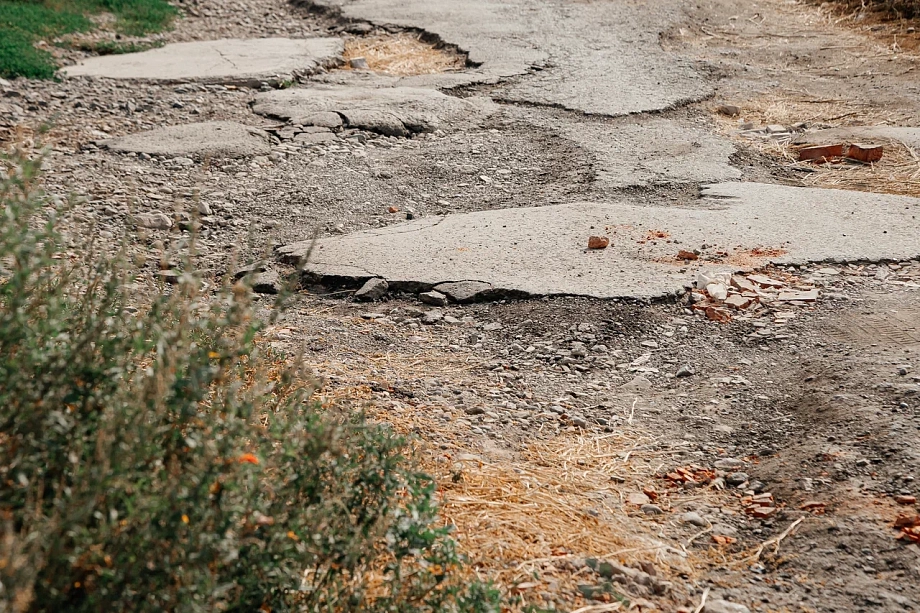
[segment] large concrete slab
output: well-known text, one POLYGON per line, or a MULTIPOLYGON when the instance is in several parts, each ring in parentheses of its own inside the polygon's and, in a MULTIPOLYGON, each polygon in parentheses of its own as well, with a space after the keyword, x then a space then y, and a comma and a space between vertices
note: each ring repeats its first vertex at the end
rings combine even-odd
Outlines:
MULTIPOLYGON (((619 115, 659 110, 710 96, 713 90, 709 78, 688 61, 662 50, 658 34, 684 18, 679 4, 663 0, 650 0, 641 3, 579 2, 540 2, 521 0, 299 0, 305 4, 332 10, 349 19, 423 29, 469 53, 469 59, 479 67, 465 74, 471 81, 504 82, 493 94, 496 98, 562 107, 594 114, 619 115), (527 77, 506 80, 523 74, 527 77)), ((444 78, 456 85, 455 74, 444 78)))
POLYGON ((446 95, 433 89, 405 87, 380 87, 353 85, 316 85, 310 87, 272 91, 257 95, 253 107, 254 113, 289 120, 295 123, 309 123, 318 113, 335 112, 342 116, 347 126, 395 136, 407 136, 414 133, 430 131, 459 122, 464 118, 479 112, 480 107, 466 100, 446 95))
POLYGON ((171 82, 193 81, 256 86, 263 82, 277 82, 312 73, 322 66, 329 64, 340 58, 343 51, 343 42, 336 38, 311 38, 305 39, 266 38, 262 39, 226 39, 178 43, 138 53, 94 57, 62 70, 66 76, 86 76, 171 82))
MULTIPOLYGON (((650 298, 673 294, 692 283, 695 267, 676 260, 678 250, 710 246, 709 253, 724 251, 729 255, 716 268, 739 270, 772 262, 792 263, 913 258, 920 255, 920 198, 751 183, 722 183, 705 188, 699 207, 647 207, 624 200, 607 203, 580 203, 534 208, 500 210, 427 218, 376 230, 317 240, 305 272, 330 282, 358 283, 372 277, 384 277, 394 289, 424 290, 443 282, 472 280, 490 283, 500 295, 582 295, 603 298, 629 297, 650 298), (606 250, 586 250, 589 235, 607 235, 612 242, 606 250)), ((307 241, 279 248, 279 256, 292 262, 306 255, 312 243, 307 241)))
POLYGON ((233 122, 215 121, 181 125, 176 125, 117 138, 104 140, 100 144, 114 151, 142 153, 153 155, 221 158, 226 157, 243 157, 255 155, 268 155, 271 151, 269 136, 265 131, 233 122))

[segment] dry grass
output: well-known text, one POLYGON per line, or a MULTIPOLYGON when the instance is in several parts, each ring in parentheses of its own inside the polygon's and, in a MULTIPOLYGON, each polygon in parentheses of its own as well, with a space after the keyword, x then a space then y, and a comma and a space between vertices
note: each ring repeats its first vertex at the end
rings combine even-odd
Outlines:
MULTIPOLYGON (((416 438, 419 466, 435 478, 441 495, 442 518, 453 527, 461 551, 470 558, 476 573, 518 598, 513 611, 523 611, 528 606, 563 605, 568 610, 584 607, 596 613, 615 610, 618 602, 591 606, 577 589, 580 584, 597 584, 598 578, 580 563, 587 557, 605 558, 634 568, 651 562, 661 578, 682 584, 716 565, 726 564, 745 553, 739 547, 731 548, 712 542, 707 530, 690 532, 675 519, 686 502, 716 508, 736 508, 740 501, 733 493, 707 488, 680 490, 655 475, 688 462, 679 452, 691 447, 687 442, 662 440, 632 423, 630 404, 622 406, 624 425, 609 433, 588 432, 570 427, 552 435, 536 433, 517 448, 498 447, 486 439, 470 438, 466 428, 454 421, 464 413, 455 410, 453 421, 441 421, 427 402, 392 395, 383 403, 367 382, 387 388, 386 382, 432 376, 464 387, 487 383, 478 377, 485 377, 451 353, 437 351, 426 344, 418 355, 349 352, 348 359, 311 363, 314 373, 330 382, 319 394, 324 402, 361 407, 375 420, 389 423, 396 431, 416 438), (646 515, 626 497, 643 491, 657 493, 656 502, 666 513, 656 516, 646 515)), ((642 611, 654 609, 653 599, 662 610, 672 610, 677 605, 618 585, 617 589, 642 611)), ((356 331, 372 328, 371 324, 346 316, 340 323, 356 331)), ((294 332, 292 328, 275 328, 270 334, 280 339, 294 332)), ((680 601, 683 587, 674 594, 680 601)))
MULTIPOLYGON (((823 164, 798 161, 798 146, 788 141, 752 138, 739 134, 737 120, 715 114, 723 132, 745 145, 775 158, 790 168, 799 170, 803 185, 818 187, 914 196, 920 196, 920 153, 902 142, 888 139, 872 139, 884 145, 884 158, 873 165, 850 162, 823 164)), ((755 127, 771 124, 793 125, 804 122, 809 128, 884 125, 905 125, 911 118, 904 113, 883 112, 874 106, 862 105, 856 101, 770 98, 751 99, 743 105, 741 115, 744 120, 754 123, 755 127)))
POLYGON ((346 41, 344 56, 347 66, 350 59, 363 58, 367 61, 369 69, 380 73, 398 76, 407 76, 429 74, 460 70, 466 66, 465 57, 448 48, 435 46, 422 40, 419 35, 410 33, 397 33, 350 39, 346 41))

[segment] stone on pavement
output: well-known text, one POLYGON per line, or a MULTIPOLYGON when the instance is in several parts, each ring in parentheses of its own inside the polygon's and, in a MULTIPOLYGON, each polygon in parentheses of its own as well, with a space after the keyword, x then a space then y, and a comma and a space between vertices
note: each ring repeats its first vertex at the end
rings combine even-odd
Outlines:
MULTIPOLYGON (((915 217, 920 211, 920 199, 893 195, 751 183, 726 183, 706 187, 697 206, 647 207, 621 200, 608 203, 578 203, 541 207, 498 210, 425 218, 374 230, 317 240, 305 272, 311 277, 358 284, 372 277, 386 278, 392 288, 418 292, 433 288, 450 296, 450 288, 441 284, 471 280, 491 285, 490 296, 578 295, 606 298, 629 297, 648 298, 679 294, 691 285, 700 266, 730 272, 768 263, 795 264, 824 261, 905 260, 920 256, 920 238, 915 217), (738 255, 744 265, 678 261, 676 243, 682 246, 706 245, 738 255), (603 251, 586 251, 584 245, 593 228, 606 228, 612 244, 603 251), (647 240, 651 229, 671 236, 666 240, 647 240), (756 255, 767 248, 775 255, 756 255)), ((313 242, 306 241, 281 247, 277 253, 291 262, 307 254, 313 242)))
POLYGON ((339 61, 344 47, 340 38, 266 38, 262 39, 228 39, 175 43, 143 52, 93 57, 62 70, 68 77, 81 76, 173 82, 194 80, 211 83, 232 84, 258 87, 262 82, 276 83, 312 73, 323 66, 339 61))
POLYGON ((294 124, 315 125, 316 118, 326 118, 331 111, 342 117, 346 126, 393 136, 408 136, 415 133, 432 131, 461 119, 476 112, 476 107, 467 101, 441 93, 432 89, 404 87, 384 87, 329 85, 324 84, 302 88, 278 90, 257 95, 253 109, 257 114, 289 120, 294 124))
POLYGON ((457 282, 448 282, 437 285, 435 289, 455 302, 462 304, 488 300, 490 294, 494 288, 491 284, 478 281, 459 281, 457 282))
POLYGON ((206 122, 171 126, 112 139, 104 140, 100 144, 114 151, 124 152, 145 153, 150 155, 228 158, 262 155, 269 155, 271 148, 268 134, 261 130, 233 122, 223 121, 206 122))

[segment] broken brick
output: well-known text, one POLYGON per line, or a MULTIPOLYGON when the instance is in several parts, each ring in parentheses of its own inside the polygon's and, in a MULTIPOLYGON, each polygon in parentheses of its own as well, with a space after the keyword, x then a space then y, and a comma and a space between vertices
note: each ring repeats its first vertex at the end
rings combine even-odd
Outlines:
POLYGON ((883 155, 883 146, 868 146, 855 144, 851 144, 846 154, 848 158, 857 160, 866 163, 870 163, 880 161, 883 155))
POLYGON ((752 303, 751 299, 738 294, 734 294, 727 297, 724 301, 724 305, 740 310, 746 309, 752 303))
POLYGON ((388 212, 391 213, 395 213, 399 212, 399 209, 397 207, 391 206, 388 208, 388 212))
POLYGON ((692 260, 697 260, 699 256, 693 252, 684 250, 680 250, 677 255, 678 259, 685 260, 694 261, 692 260))
POLYGON ((731 279, 731 285, 736 288, 744 292, 756 292, 756 286, 746 278, 738 275, 734 275, 731 279))
POLYGON ((799 161, 813 161, 817 163, 824 163, 832 158, 843 157, 845 152, 845 145, 839 144, 825 146, 813 146, 805 147, 799 150, 799 161))
POLYGON ((609 244, 609 238, 602 236, 591 236, 588 240, 588 249, 605 249, 609 244))
POLYGON ((916 496, 908 495, 900 495, 895 497, 895 502, 902 505, 911 505, 916 504, 917 500, 916 496))
POLYGON ((782 282, 763 275, 749 275, 746 279, 762 287, 775 288, 780 288, 786 285, 782 282))
POLYGON ((772 516, 776 513, 777 509, 776 507, 770 507, 754 506, 746 509, 746 513, 756 518, 764 519, 768 518, 772 516))
POLYGON ((707 306, 705 309, 706 316, 709 320, 724 323, 731 321, 731 313, 726 309, 713 306, 707 306))

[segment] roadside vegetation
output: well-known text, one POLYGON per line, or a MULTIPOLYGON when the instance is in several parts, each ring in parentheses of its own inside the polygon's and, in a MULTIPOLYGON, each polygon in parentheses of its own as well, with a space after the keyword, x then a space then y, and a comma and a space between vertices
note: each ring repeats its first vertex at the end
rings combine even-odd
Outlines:
MULTIPOLYGON (((315 386, 296 360, 263 346, 245 281, 206 293, 202 280, 189 273, 142 305, 130 289, 137 279, 121 259, 97 253, 91 240, 62 236, 57 220, 62 210, 46 200, 37 185, 40 162, 14 157, 0 162, 0 438, 0 612, 76 611, 372 611, 486 613, 497 611, 497 592, 474 580, 437 515, 433 480, 416 470, 408 441, 343 406, 322 406, 312 399, 315 386)), ((272 311, 281 312, 283 297, 272 311)))
MULTIPOLYGON (((31 78, 52 78, 57 67, 50 52, 35 45, 40 41, 50 44, 52 40, 63 35, 88 31, 95 28, 91 16, 109 12, 115 17, 114 28, 119 35, 137 36, 160 31, 168 27, 177 11, 165 0, 0 0, 0 77, 9 78, 20 76, 31 78)), ((120 45, 113 43, 111 49, 120 50, 120 45)))

